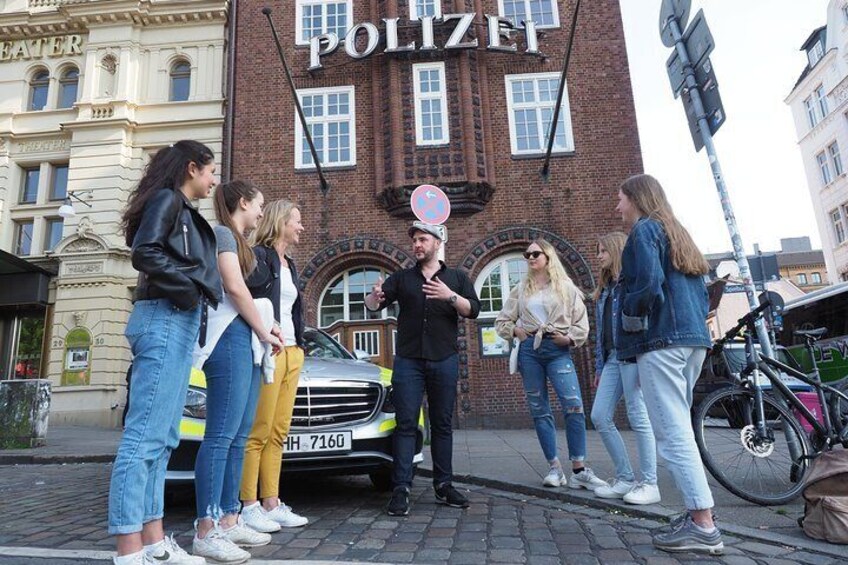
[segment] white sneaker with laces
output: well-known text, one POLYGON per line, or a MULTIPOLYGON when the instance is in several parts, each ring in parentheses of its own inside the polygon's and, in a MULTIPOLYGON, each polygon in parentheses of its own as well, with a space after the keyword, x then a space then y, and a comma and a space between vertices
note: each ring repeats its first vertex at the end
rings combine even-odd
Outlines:
POLYGON ((251 557, 250 553, 242 549, 225 537, 219 528, 216 527, 209 531, 205 538, 198 538, 196 534, 193 540, 193 554, 205 557, 215 562, 230 565, 238 564, 246 562, 251 557))
POLYGON ((272 539, 270 534, 259 532, 247 526, 239 515, 235 525, 227 529, 221 529, 222 533, 226 539, 239 546, 250 547, 255 547, 267 545, 272 539))
POLYGON ((609 484, 595 488, 594 493, 596 497, 607 499, 621 499, 638 485, 634 482, 612 479, 609 484))
POLYGON ((308 523, 308 519, 293 512, 291 508, 280 501, 279 505, 270 511, 265 511, 265 516, 270 519, 280 524, 281 526, 290 528, 303 526, 308 523))
POLYGON ((568 481, 569 488, 574 489, 586 489, 594 492, 595 489, 604 486, 608 486, 606 482, 597 477, 590 468, 585 467, 583 471, 579 473, 572 473, 568 481))
POLYGON ((281 530, 281 525, 267 517, 259 502, 243 507, 241 513, 241 517, 245 525, 258 532, 267 533, 273 533, 281 530))
POLYGON ((144 550, 151 563, 181 565, 206 565, 205 557, 192 555, 188 553, 177 543, 173 535, 165 537, 161 545, 152 550, 144 550))
POLYGON ((155 565, 156 562, 146 554, 143 550, 129 556, 113 557, 113 565, 155 565), (118 560, 122 558, 126 559, 123 562, 118 560))
POLYGON ((567 480, 561 467, 551 467, 549 472, 543 480, 543 486, 548 487, 557 487, 561 486, 567 482, 567 480))
POLYGON ((645 505, 658 503, 662 500, 657 485, 639 483, 632 490, 623 496, 623 502, 636 505, 645 505))

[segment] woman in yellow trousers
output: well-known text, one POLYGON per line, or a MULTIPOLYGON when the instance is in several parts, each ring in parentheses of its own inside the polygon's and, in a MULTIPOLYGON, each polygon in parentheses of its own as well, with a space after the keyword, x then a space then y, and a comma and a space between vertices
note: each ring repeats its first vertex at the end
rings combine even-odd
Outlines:
POLYGON ((246 444, 240 493, 243 504, 242 515, 245 524, 258 531, 267 532, 277 531, 282 527, 298 527, 307 524, 308 519, 297 514, 279 500, 279 483, 284 443, 289 431, 298 385, 300 371, 304 361, 302 303, 296 269, 293 261, 286 253, 291 245, 297 244, 303 228, 299 208, 292 201, 278 200, 266 205, 263 217, 253 235, 254 250, 257 258, 257 268, 247 282, 254 297, 268 297, 274 306, 275 318, 280 326, 285 347, 277 357, 273 383, 262 383, 254 423, 246 444))

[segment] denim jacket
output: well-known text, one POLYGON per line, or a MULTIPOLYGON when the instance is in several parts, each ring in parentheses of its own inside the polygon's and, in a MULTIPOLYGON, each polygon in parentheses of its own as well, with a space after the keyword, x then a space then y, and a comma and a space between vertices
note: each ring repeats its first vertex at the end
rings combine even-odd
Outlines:
POLYGON ((706 323, 708 311, 708 296, 703 278, 696 275, 685 275, 673 267, 669 253, 669 241, 661 223, 653 219, 643 217, 633 226, 623 251, 622 270, 617 290, 620 316, 615 320, 617 353, 620 359, 632 359, 641 354, 655 350, 670 347, 702 347, 709 348, 711 344, 706 323))
POLYGON ((615 320, 617 319, 618 303, 619 298, 616 291, 618 285, 616 281, 610 286, 605 286, 601 291, 600 295, 596 301, 595 308, 595 338, 595 360, 596 374, 599 374, 604 368, 606 361, 606 353, 604 350, 604 326, 603 322, 605 314, 606 301, 611 293, 613 296, 612 304, 613 336, 613 343, 615 348, 616 341, 615 320))

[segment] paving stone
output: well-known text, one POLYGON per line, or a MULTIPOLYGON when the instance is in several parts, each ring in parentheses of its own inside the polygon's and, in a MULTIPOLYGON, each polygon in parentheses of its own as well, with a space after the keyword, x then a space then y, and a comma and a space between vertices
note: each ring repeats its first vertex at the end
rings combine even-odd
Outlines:
POLYGON ((521 537, 493 537, 489 538, 489 542, 493 548, 500 549, 521 549, 525 546, 521 537))
POLYGON ((746 541, 737 545, 740 550, 773 557, 777 557, 787 553, 787 549, 785 547, 774 545, 768 545, 763 543, 748 541, 746 541))
POLYGON ((414 558, 414 552, 404 552, 386 551, 380 554, 380 560, 385 562, 392 563, 411 563, 414 558))
POLYGON ((527 542, 528 548, 528 553, 531 555, 555 555, 559 554, 559 550, 556 544, 552 542, 531 540, 527 542))
POLYGON ((732 555, 728 556, 722 556, 720 560, 729 565, 758 565, 758 562, 754 559, 741 555, 732 555))
POLYGON ((298 548, 316 548, 322 543, 322 539, 306 538, 301 539, 297 539, 293 540, 287 544, 287 547, 298 548))
POLYGON ((449 561, 450 565, 479 565, 481 562, 481 555, 479 552, 461 551, 452 551, 449 561))
POLYGON ((357 550, 364 549, 382 549, 386 544, 385 540, 373 539, 362 539, 354 544, 353 549, 357 550))
POLYGON ((452 551, 445 549, 422 549, 416 553, 416 561, 424 562, 439 561, 446 561, 450 559, 452 551))
POLYGON ((608 549, 621 549, 626 548, 626 544, 617 536, 595 536, 594 539, 596 545, 601 548, 608 549))
POLYGON ((488 552, 488 561, 492 562, 507 563, 525 563, 526 559, 524 551, 513 549, 493 549, 488 552))
POLYGON ((825 565, 833 562, 833 557, 802 551, 796 551, 785 556, 787 559, 801 563, 816 565, 825 565))
POLYGON ((530 554, 527 558, 527 565, 561 565, 563 562, 558 555, 536 555, 530 554))

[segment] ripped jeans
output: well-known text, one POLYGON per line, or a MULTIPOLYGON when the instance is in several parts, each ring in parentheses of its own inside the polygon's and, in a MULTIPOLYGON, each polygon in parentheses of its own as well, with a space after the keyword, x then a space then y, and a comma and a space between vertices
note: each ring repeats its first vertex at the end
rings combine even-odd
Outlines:
POLYGON ((569 459, 573 461, 584 461, 586 456, 586 422, 578 377, 568 347, 562 347, 555 344, 552 339, 544 338, 538 350, 533 350, 533 338, 520 342, 518 357, 518 367, 521 374, 528 404, 539 441, 546 459, 551 462, 558 456, 555 421, 551 409, 546 382, 550 382, 564 411, 569 459))

